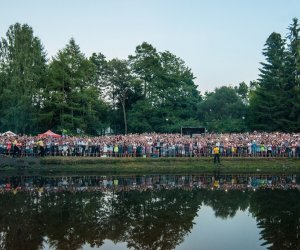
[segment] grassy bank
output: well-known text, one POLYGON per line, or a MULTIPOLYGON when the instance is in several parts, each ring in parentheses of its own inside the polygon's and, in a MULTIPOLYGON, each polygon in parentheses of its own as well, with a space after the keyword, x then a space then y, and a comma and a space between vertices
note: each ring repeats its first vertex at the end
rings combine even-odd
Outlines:
POLYGON ((42 174, 53 173, 70 174, 91 173, 128 174, 171 173, 200 173, 211 172, 217 170, 224 172, 239 172, 244 173, 248 172, 277 173, 300 173, 300 159, 290 158, 221 158, 221 164, 214 165, 212 158, 161 158, 157 159, 143 158, 102 158, 80 157, 46 157, 44 158, 40 158, 38 162, 32 162, 23 169, 12 167, 6 167, 1 169, 1 172, 7 172, 22 171, 30 173, 38 173, 42 174))

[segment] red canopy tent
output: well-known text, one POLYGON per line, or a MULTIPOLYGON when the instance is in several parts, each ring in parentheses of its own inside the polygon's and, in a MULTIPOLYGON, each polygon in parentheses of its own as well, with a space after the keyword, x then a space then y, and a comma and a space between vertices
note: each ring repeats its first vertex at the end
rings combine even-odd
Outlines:
POLYGON ((62 137, 58 134, 53 133, 51 130, 48 130, 48 131, 42 134, 38 134, 38 137, 50 137, 58 138, 62 137))

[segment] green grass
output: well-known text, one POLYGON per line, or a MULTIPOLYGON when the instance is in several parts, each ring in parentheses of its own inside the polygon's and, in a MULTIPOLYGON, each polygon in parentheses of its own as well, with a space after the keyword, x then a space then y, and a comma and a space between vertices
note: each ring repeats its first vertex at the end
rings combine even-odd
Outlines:
POLYGON ((120 174, 139 174, 162 173, 178 174, 181 173, 203 173, 215 171, 247 173, 255 172, 270 173, 296 173, 300 172, 300 158, 297 159, 293 158, 221 158, 221 164, 214 164, 212 157, 206 158, 104 158, 82 157, 44 157, 46 158, 40 158, 39 164, 31 162, 26 168, 7 167, 1 169, 1 172, 19 172, 45 174, 49 173, 70 174, 76 174, 91 173, 95 174, 99 173, 120 174))

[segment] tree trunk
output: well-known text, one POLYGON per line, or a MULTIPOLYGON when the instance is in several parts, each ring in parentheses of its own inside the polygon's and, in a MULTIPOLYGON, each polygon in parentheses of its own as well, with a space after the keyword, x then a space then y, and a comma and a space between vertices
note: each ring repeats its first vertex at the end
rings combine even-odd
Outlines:
POLYGON ((127 123, 126 114, 125 105, 125 101, 122 100, 121 102, 123 111, 124 121, 125 131, 125 135, 127 135, 127 123))

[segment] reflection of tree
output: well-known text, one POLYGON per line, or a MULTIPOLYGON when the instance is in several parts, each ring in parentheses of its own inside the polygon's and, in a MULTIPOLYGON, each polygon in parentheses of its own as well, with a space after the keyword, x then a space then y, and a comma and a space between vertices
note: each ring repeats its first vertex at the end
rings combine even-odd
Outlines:
POLYGON ((128 247, 139 249, 172 249, 183 240, 185 235, 190 231, 193 225, 192 221, 196 215, 199 207, 199 203, 196 198, 196 192, 180 190, 162 190, 160 191, 136 191, 112 193, 86 192, 69 193, 71 192, 46 193, 41 196, 34 193, 30 194, 20 193, 14 195, 10 194, 0 195, 1 208, 0 217, 0 243, 1 249, 38 249, 42 246, 44 238, 47 237, 49 244, 56 249, 80 249, 83 245, 88 243, 92 246, 101 246, 106 238, 116 242, 122 241, 128 243, 128 247))
POLYGON ((8 193, 0 195, 0 249, 18 249, 33 250, 42 248, 44 239, 48 239, 49 244, 56 249, 79 249, 85 244, 100 247, 106 238, 116 242, 127 242, 128 247, 135 249, 173 249, 184 240, 185 236, 190 232, 193 226, 193 221, 202 203, 211 207, 215 211, 215 215, 222 218, 233 217, 238 210, 244 210, 250 205, 250 210, 255 216, 261 229, 262 238, 266 241, 266 245, 270 244, 270 249, 296 249, 300 244, 300 203, 300 191, 260 190, 253 192, 230 190, 226 192, 222 190, 202 190, 162 189, 153 191, 145 190, 102 192, 59 192, 45 193, 40 196, 36 193, 19 193, 15 195, 8 193))
POLYGON ((89 192, 80 192, 75 194, 71 193, 50 194, 44 197, 44 201, 43 214, 44 212, 46 226, 45 233, 49 239, 50 244, 57 249, 80 249, 83 244, 88 243, 92 246, 101 246, 106 238, 106 233, 107 229, 104 225, 107 220, 108 214, 106 203, 101 193, 89 192))
POLYGON ((250 210, 256 218, 258 222, 258 227, 261 228, 261 236, 266 241, 263 245, 269 245, 268 248, 274 250, 289 249, 294 250, 299 249, 300 243, 300 191, 287 190, 289 191, 278 190, 274 191, 270 190, 260 190, 253 194, 250 200, 250 210))
POLYGON ((248 192, 244 192, 237 190, 230 190, 227 192, 223 190, 202 190, 203 200, 204 204, 210 206, 214 210, 215 214, 216 217, 220 217, 224 219, 230 217, 234 217, 237 211, 240 210, 244 211, 248 208, 249 204, 249 194, 248 192))
POLYGON ((196 198, 197 192, 186 191, 178 189, 174 190, 162 190, 158 192, 145 191, 143 192, 136 191, 123 194, 119 200, 122 204, 117 207, 121 207, 120 217, 126 213, 127 219, 127 237, 128 247, 131 247, 135 249, 173 249, 177 245, 183 241, 185 235, 194 227, 192 222, 196 215, 199 207, 199 202, 196 198))
POLYGON ((43 242, 43 238, 42 234, 44 227, 41 214, 40 209, 39 203, 37 197, 33 195, 22 195, 2 194, 0 197, 0 202, 1 206, 0 213, 0 249, 22 249, 27 250, 38 249, 42 246, 43 242))

